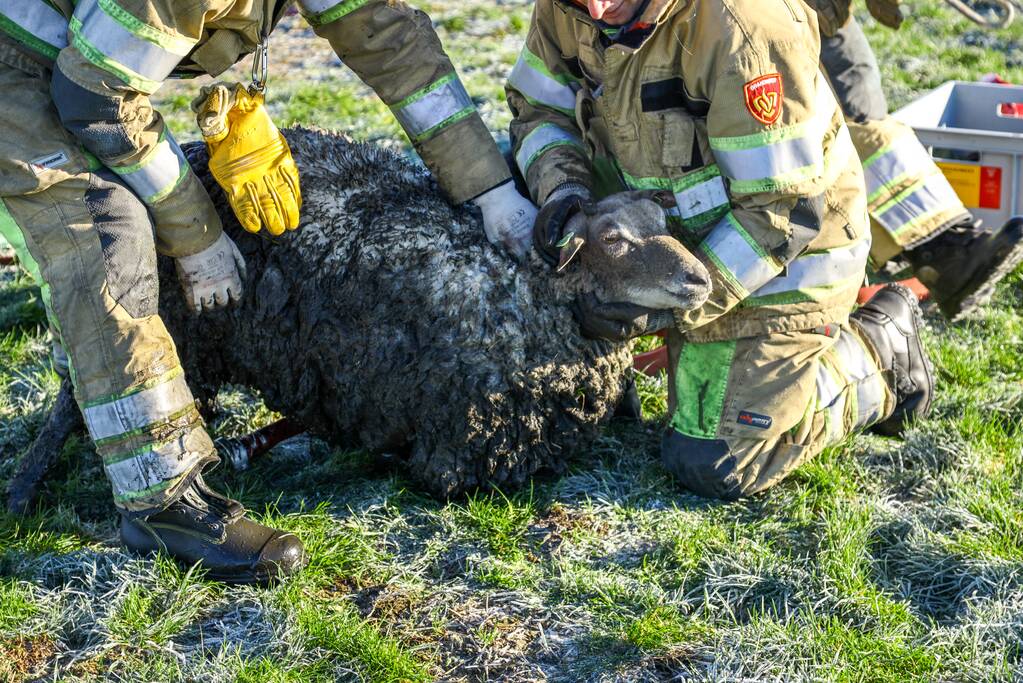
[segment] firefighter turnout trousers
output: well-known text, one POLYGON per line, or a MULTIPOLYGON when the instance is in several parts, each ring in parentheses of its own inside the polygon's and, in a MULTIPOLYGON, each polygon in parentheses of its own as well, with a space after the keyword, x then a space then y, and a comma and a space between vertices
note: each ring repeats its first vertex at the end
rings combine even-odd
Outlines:
POLYGON ((116 505, 133 515, 145 515, 166 507, 203 467, 218 460, 183 375, 174 343, 158 314, 158 284, 154 226, 145 206, 119 177, 88 156, 74 137, 63 128, 50 97, 50 70, 6 45, 0 43, 0 91, 12 94, 0 106, 0 122, 5 132, 0 141, 0 232, 13 244, 22 263, 40 283, 49 318, 68 356, 76 398, 112 486, 116 505))
POLYGON ((823 449, 889 416, 895 408, 895 398, 887 385, 871 345, 847 322, 806 331, 782 332, 739 339, 699 343, 686 340, 676 331, 669 332, 668 344, 672 374, 669 386, 669 413, 673 420, 662 441, 662 462, 686 488, 706 497, 734 499, 762 491, 776 484, 823 449))
POLYGON ((969 218, 969 212, 910 127, 888 116, 888 106, 882 90, 881 76, 875 56, 861 28, 853 17, 832 37, 822 36, 821 57, 823 67, 842 107, 852 139, 863 165, 867 188, 872 237, 871 260, 879 267, 906 250, 926 242, 951 225, 969 218))

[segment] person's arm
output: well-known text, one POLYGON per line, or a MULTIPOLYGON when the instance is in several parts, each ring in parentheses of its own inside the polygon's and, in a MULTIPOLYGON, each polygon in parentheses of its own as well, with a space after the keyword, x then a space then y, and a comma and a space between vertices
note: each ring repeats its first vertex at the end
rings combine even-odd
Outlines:
POLYGON ((574 192, 588 195, 592 189, 591 162, 576 121, 575 106, 579 83, 564 60, 553 29, 554 16, 551 0, 537 0, 525 44, 506 86, 507 100, 514 117, 510 129, 516 162, 537 205, 544 206, 555 194, 562 197, 574 192))
POLYGON ((196 3, 159 2, 136 0, 81 0, 69 25, 70 44, 58 54, 51 83, 51 95, 64 125, 106 166, 118 174, 149 207, 156 225, 157 249, 162 253, 173 257, 192 256, 205 250, 219 240, 223 228, 212 203, 159 114, 150 103, 149 96, 157 90, 181 60, 193 49, 202 33, 204 18, 196 3))
POLYGON ((318 36, 327 39, 335 52, 390 108, 421 156, 453 203, 462 203, 508 182, 510 171, 446 54, 428 17, 399 0, 299 0, 300 8, 318 36))
POLYGON ((709 141, 718 167, 727 181, 731 210, 698 246, 697 255, 710 271, 713 290, 708 302, 696 310, 675 312, 676 321, 682 332, 713 322, 781 273, 819 234, 825 209, 824 193, 848 160, 840 152, 850 144, 835 98, 818 67, 819 40, 815 20, 798 21, 787 17, 763 19, 773 25, 733 26, 708 44, 694 46, 694 54, 703 55, 687 78, 699 95, 711 102, 707 118, 709 141), (825 158, 837 161, 829 169, 825 158))

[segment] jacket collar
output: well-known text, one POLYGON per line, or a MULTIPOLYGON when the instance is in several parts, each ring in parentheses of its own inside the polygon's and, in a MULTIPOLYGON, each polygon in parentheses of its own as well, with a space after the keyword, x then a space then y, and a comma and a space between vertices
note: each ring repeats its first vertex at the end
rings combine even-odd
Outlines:
POLYGON ((582 19, 592 24, 601 34, 602 41, 606 44, 619 43, 636 49, 645 42, 658 26, 689 5, 694 0, 646 0, 641 7, 638 16, 623 26, 610 26, 600 21, 593 20, 586 9, 586 0, 553 0, 570 10, 582 15, 582 19))

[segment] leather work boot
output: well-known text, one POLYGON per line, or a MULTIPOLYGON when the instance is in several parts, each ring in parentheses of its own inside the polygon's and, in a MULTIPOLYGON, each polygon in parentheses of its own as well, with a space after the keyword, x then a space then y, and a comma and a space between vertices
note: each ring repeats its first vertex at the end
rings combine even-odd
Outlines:
POLYGON ((1010 220, 998 231, 981 230, 973 220, 954 225, 931 240, 905 253, 917 276, 929 289, 944 315, 952 321, 957 320, 988 300, 998 282, 1013 271, 1023 260, 1023 218, 1017 217, 1010 220))
POLYGON ((296 536, 254 522, 246 517, 244 507, 238 502, 227 498, 210 489, 200 474, 175 502, 159 513, 133 520, 122 514, 121 523, 121 536, 124 546, 135 553, 164 552, 183 565, 190 566, 198 562, 211 579, 233 584, 265 583, 294 574, 306 564, 302 543, 296 536))
POLYGON ((879 291, 866 303, 850 316, 850 321, 869 342, 878 356, 887 384, 895 395, 896 405, 893 413, 886 419, 872 426, 871 430, 887 436, 900 436, 910 418, 926 416, 930 408, 934 391, 934 375, 932 365, 918 333, 923 322, 917 298, 906 286, 890 283, 879 291))

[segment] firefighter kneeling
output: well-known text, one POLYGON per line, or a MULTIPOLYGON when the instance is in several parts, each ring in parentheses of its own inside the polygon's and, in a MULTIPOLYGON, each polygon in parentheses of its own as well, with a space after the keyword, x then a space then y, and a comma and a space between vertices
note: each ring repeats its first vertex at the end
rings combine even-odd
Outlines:
POLYGON ((678 204, 669 217, 674 235, 694 251, 711 273, 714 291, 701 309, 669 315, 614 303, 580 301, 580 324, 588 335, 622 341, 667 326, 672 373, 669 395, 671 426, 662 442, 662 460, 684 485, 702 495, 731 499, 765 490, 826 447, 863 428, 898 434, 907 420, 927 412, 933 390, 933 376, 918 334, 921 323, 915 299, 907 289, 892 285, 852 314, 871 246, 863 172, 839 106, 818 64, 820 45, 816 15, 801 3, 784 1, 771 13, 753 0, 588 0, 538 0, 525 47, 507 85, 516 161, 540 210, 534 230, 538 250, 554 259, 565 223, 580 204, 616 191, 644 189, 672 190, 678 204))

